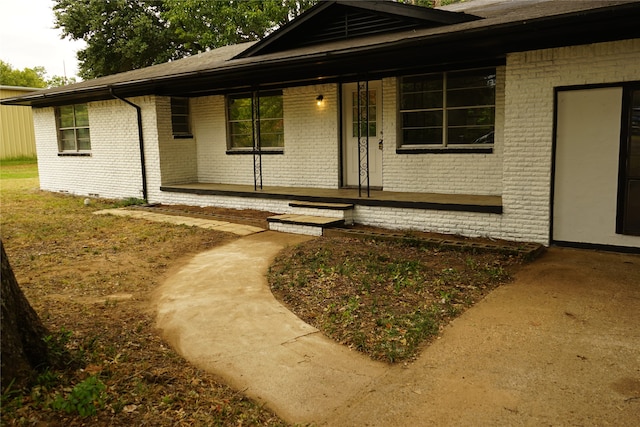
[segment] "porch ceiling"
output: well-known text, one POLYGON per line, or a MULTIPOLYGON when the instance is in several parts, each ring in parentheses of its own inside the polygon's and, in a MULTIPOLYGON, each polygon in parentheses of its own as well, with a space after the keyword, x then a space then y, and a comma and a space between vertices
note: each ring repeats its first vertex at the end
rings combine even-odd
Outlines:
POLYGON ((190 183, 160 186, 161 191, 168 192, 194 194, 206 196, 224 196, 318 202, 329 203, 348 203, 358 206, 370 206, 470 212, 502 214, 502 196, 482 195, 394 192, 378 190, 370 190, 370 197, 366 197, 366 193, 360 198, 357 189, 338 189, 291 187, 265 187, 261 190, 254 190, 253 186, 249 185, 219 184, 213 183, 190 183))

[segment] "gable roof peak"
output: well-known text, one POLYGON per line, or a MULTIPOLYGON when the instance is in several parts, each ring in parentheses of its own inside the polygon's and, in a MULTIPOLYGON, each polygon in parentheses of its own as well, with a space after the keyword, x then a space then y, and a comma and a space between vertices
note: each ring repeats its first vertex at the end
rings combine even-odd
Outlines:
POLYGON ((299 16, 238 55, 234 58, 244 58, 339 40, 350 39, 384 33, 436 27, 466 22, 483 18, 462 12, 455 12, 412 5, 386 0, 357 1, 353 0, 334 0, 330 1, 321 1, 299 16))

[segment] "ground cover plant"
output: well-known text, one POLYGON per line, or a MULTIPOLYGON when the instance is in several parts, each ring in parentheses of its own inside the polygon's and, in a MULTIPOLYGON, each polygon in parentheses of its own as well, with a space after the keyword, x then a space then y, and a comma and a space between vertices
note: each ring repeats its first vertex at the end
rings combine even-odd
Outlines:
POLYGON ((2 425, 92 426, 179 425, 200 426, 223 425, 286 425, 273 414, 189 364, 164 343, 154 328, 153 291, 169 269, 177 267, 189 255, 229 241, 233 236, 215 231, 108 216, 91 215, 93 211, 122 204, 95 199, 86 207, 81 198, 38 191, 37 167, 32 159, 1 163, 0 171, 1 237, 20 286, 50 332, 46 339, 53 353, 67 352, 71 356, 67 369, 40 372, 30 390, 16 390, 7 385, 2 390, 2 425))
POLYGON ((408 361, 415 357, 421 348, 441 331, 445 325, 496 287, 510 280, 510 274, 520 263, 520 259, 511 255, 486 252, 476 253, 465 250, 449 250, 421 244, 419 239, 411 239, 401 242, 366 240, 339 237, 317 239, 286 250, 278 256, 269 273, 269 282, 275 296, 301 318, 337 341, 381 361, 391 362, 408 361))

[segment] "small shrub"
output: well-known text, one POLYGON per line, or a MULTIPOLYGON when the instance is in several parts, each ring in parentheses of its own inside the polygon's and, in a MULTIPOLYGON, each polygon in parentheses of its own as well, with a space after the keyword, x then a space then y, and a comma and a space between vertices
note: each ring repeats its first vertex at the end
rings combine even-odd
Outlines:
POLYGON ((98 409, 103 408, 106 395, 106 386, 95 376, 90 376, 78 384, 71 390, 69 394, 65 396, 57 395, 51 406, 53 409, 63 411, 69 414, 74 414, 76 413, 82 417, 88 417, 96 414, 98 409))

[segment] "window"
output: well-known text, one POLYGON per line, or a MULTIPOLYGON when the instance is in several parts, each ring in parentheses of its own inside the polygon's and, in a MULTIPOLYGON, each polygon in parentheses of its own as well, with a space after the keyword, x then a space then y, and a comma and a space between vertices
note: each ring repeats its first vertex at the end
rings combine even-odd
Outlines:
POLYGON ((230 150, 243 150, 252 151, 257 148, 280 152, 284 145, 284 135, 283 102, 282 91, 271 91, 267 92, 257 92, 228 95, 228 132, 229 146, 230 150))
POLYGON ((89 126, 88 108, 86 104, 78 104, 74 105, 56 107, 56 112, 58 131, 59 152, 74 152, 87 151, 91 149, 89 126))
POLYGON ((358 137, 358 122, 360 122, 360 136, 367 136, 367 125, 366 121, 358 120, 359 113, 366 118, 368 113, 368 120, 369 126, 368 137, 377 136, 377 107, 376 90, 370 90, 367 94, 363 92, 363 96, 359 98, 357 90, 352 93, 352 104, 353 108, 352 115, 352 137, 358 137), (367 100, 368 102, 368 112, 366 111, 367 105, 367 100), (359 112, 358 103, 360 104, 360 110, 359 112))
POLYGON ((408 148, 480 147, 494 144, 496 68, 479 69, 401 77, 400 95, 401 145, 408 148))
POLYGON ((630 88, 624 91, 623 112, 625 116, 622 137, 620 185, 617 232, 621 234, 640 235, 640 87, 630 88))
POLYGON ((190 128, 189 109, 189 98, 171 98, 171 115, 173 136, 177 138, 188 138, 192 137, 190 128))

